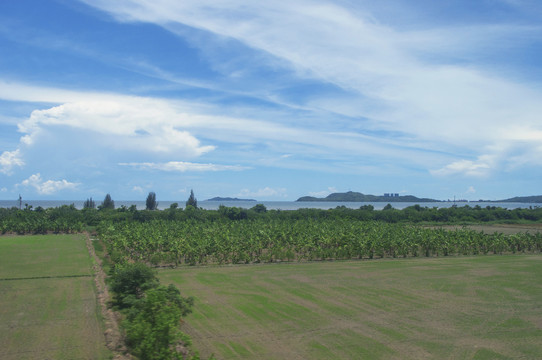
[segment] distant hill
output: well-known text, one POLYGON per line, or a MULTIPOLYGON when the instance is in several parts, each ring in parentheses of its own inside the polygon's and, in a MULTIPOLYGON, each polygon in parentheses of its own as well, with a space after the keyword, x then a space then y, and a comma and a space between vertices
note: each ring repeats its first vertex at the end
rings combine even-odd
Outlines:
POLYGON ((539 196, 531 196, 515 197, 503 200, 496 201, 499 202, 509 202, 528 203, 542 203, 542 195, 537 195, 539 196))
POLYGON ((399 196, 380 196, 364 194, 357 192, 350 191, 345 193, 333 193, 324 198, 320 198, 308 196, 305 196, 298 199, 295 201, 302 202, 320 201, 339 202, 439 202, 439 200, 432 199, 426 198, 419 198, 411 195, 399 196))
POLYGON ((243 199, 227 197, 215 197, 207 200, 205 201, 254 201, 254 202, 258 200, 252 199, 243 199))

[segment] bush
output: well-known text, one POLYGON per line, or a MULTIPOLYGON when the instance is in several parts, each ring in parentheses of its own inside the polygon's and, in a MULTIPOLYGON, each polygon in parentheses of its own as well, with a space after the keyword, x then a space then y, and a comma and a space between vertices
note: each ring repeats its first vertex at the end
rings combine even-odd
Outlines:
POLYGON ((142 263, 132 263, 134 264, 117 265, 113 271, 111 279, 110 287, 114 294, 113 305, 120 309, 128 308, 133 305, 134 302, 143 297, 145 291, 157 287, 159 282, 153 270, 144 264, 142 263))
POLYGON ((159 360, 182 359, 182 355, 174 348, 180 339, 185 345, 189 345, 189 338, 182 333, 179 329, 181 318, 191 312, 191 308, 193 304, 193 298, 184 298, 180 296, 180 291, 171 284, 167 287, 163 286, 148 290, 143 297, 136 301, 129 311, 124 325, 126 332, 127 343, 137 357, 142 360, 153 359, 159 360))

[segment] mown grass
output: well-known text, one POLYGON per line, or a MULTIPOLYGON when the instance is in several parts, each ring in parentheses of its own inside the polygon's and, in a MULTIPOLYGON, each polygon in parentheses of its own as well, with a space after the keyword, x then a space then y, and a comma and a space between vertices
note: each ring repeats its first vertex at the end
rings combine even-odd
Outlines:
POLYGON ((105 346, 105 341, 96 302, 95 290, 91 273, 91 263, 83 235, 40 235, 36 236, 14 236, 0 237, 0 307, 0 359, 105 359, 111 357, 105 346))
POLYGON ((83 236, 84 235, 39 235, 35 236, 4 236, 0 237, 0 278, 16 278, 48 276, 91 275, 90 261, 83 236))
POLYGON ((197 297, 194 312, 187 319, 183 329, 192 336, 195 347, 205 356, 214 353, 218 359, 339 359, 409 359, 432 358, 465 359, 537 359, 542 353, 542 315, 540 308, 542 297, 542 255, 511 255, 507 256, 491 256, 363 261, 319 262, 293 264, 182 268, 159 271, 162 283, 175 283, 184 294, 197 297))

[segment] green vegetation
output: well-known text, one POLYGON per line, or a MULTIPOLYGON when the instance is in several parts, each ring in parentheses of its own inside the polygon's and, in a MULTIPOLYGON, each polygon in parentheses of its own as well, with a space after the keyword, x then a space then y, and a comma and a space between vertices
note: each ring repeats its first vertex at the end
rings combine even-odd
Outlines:
POLYGON ((196 219, 181 221, 152 220, 147 222, 102 223, 97 231, 107 245, 109 253, 118 261, 144 261, 155 265, 204 264, 226 264, 343 259, 364 259, 383 258, 518 253, 539 253, 542 249, 542 233, 523 233, 507 235, 500 233, 487 234, 464 228, 449 230, 422 227, 410 225, 348 219, 260 219, 240 221, 223 219, 215 221, 203 221, 196 219))
POLYGON ((357 192, 349 191, 345 193, 333 193, 324 198, 320 198, 309 196, 304 196, 295 201, 302 202, 320 201, 341 202, 438 202, 438 200, 426 198, 419 198, 411 195, 393 196, 382 196, 370 195, 357 192))
POLYGON ((0 237, 0 258, 1 278, 19 278, 42 277, 69 276, 91 276, 91 266, 82 235, 61 235, 57 236, 47 235, 45 236, 10 236, 0 237))
POLYGON ((99 311, 97 307, 94 284, 91 274, 91 264, 83 235, 47 235, 45 236, 4 236, 0 238, 0 358, 8 360, 33 359, 107 359, 110 355, 105 344, 99 311))
POLYGON ((183 356, 176 348, 180 340, 185 340, 181 343, 185 346, 190 344, 188 337, 178 330, 181 319, 188 311, 183 311, 183 307, 186 308, 185 300, 180 296, 180 292, 174 285, 167 287, 162 286, 148 290, 142 298, 135 302, 128 312, 124 324, 126 332, 127 344, 135 355, 141 360, 196 359, 200 356, 183 356))
POLYGON ((83 207, 85 209, 92 209, 96 208, 96 206, 95 202, 92 198, 92 197, 86 200, 85 201, 83 207))
POLYGON ((542 332, 539 307, 542 296, 542 258, 538 255, 450 257, 373 261, 309 262, 278 265, 199 267, 159 270, 159 276, 163 282, 171 282, 197 298, 186 331, 203 356, 213 353, 220 359, 285 359, 294 358, 317 359, 521 359, 537 359, 542 351, 542 332))
POLYGON ((125 263, 116 265, 111 275, 111 289, 116 294, 113 303, 115 307, 121 309, 125 316, 123 326, 125 330, 127 343, 132 353, 142 360, 197 359, 199 356, 190 356, 177 350, 177 346, 183 346, 186 350, 191 340, 179 330, 180 319, 190 313, 194 302, 193 298, 184 298, 180 295, 180 291, 173 285, 167 287, 161 286, 153 271, 142 263, 125 263))
POLYGON ((103 202, 102 203, 99 207, 101 209, 114 209, 115 207, 114 201, 112 199, 110 194, 106 194, 106 195, 103 202))
MULTIPOLYGON (((267 210, 263 204, 257 204, 250 209, 220 206, 218 210, 206 210, 190 205, 184 209, 178 208, 178 204, 172 204, 168 209, 161 211, 137 210, 135 205, 128 207, 122 206, 117 209, 111 208, 112 199, 107 208, 102 205, 97 209, 90 207, 79 210, 72 205, 46 209, 26 207, 22 210, 15 208, 0 208, 0 233, 34 234, 59 233, 76 233, 104 222, 121 223, 133 221, 144 222, 155 220, 181 221, 194 220, 205 222, 213 222, 223 220, 239 220, 292 221, 313 219, 317 221, 338 220, 374 221, 388 223, 427 224, 474 224, 483 223, 516 224, 538 222, 542 222, 542 208, 515 209, 511 210, 495 207, 470 207, 430 208, 416 205, 400 210, 394 209, 390 203, 384 210, 377 211, 370 205, 365 205, 357 209, 350 209, 343 206, 328 210, 314 209, 302 209, 289 211, 267 210)), ((192 192, 188 201, 197 206, 197 202, 192 192)))
POLYGON ((542 195, 537 195, 539 196, 531 196, 515 197, 499 201, 500 202, 514 202, 533 203, 541 203, 542 201, 542 195))
POLYGON ((131 307, 138 299, 142 298, 146 291, 158 287, 158 280, 155 276, 154 272, 149 267, 142 263, 131 263, 127 264, 118 264, 111 273, 111 277, 109 285, 110 289, 114 292, 113 304, 116 308, 123 309, 131 307))
POLYGON ((190 206, 197 209, 198 208, 197 203, 197 199, 195 197, 193 190, 191 190, 189 198, 186 203, 186 207, 188 207, 190 206))
MULTIPOLYGON (((199 357, 190 353, 190 339, 179 330, 179 325, 193 306, 194 300, 182 297, 177 287, 160 285, 149 265, 158 266, 290 263, 285 266, 215 267, 207 268, 181 267, 192 279, 182 279, 177 270, 161 271, 162 280, 171 280, 195 298, 195 313, 191 315, 188 330, 197 340, 197 347, 225 358, 373 358, 466 357, 478 359, 524 357, 539 353, 540 332, 529 316, 533 311, 526 299, 540 298, 540 287, 532 276, 540 276, 540 256, 525 256, 542 251, 541 231, 517 232, 528 225, 541 230, 542 212, 541 208, 508 210, 495 207, 473 207, 429 208, 416 205, 399 211, 389 204, 379 212, 367 204, 355 210, 340 206, 331 210, 304 209, 289 211, 269 210, 260 203, 249 209, 220 206, 218 210, 200 210, 192 190, 186 208, 181 210, 176 203, 161 212, 156 210, 156 194, 149 193, 146 210, 137 210, 135 206, 115 208, 110 196, 96 209, 89 198, 84 209, 78 210, 73 205, 47 209, 33 207, 0 209, 0 232, 23 234, 76 233, 88 229, 100 238, 93 244, 96 252, 106 257, 114 308, 122 312, 122 323, 129 350, 141 359, 186 359, 199 357), (523 340, 501 347, 501 332, 523 340), (524 254, 518 257, 484 256, 471 259, 466 255, 524 254), (401 261, 327 261, 401 258, 401 261), (504 232, 486 225, 495 223, 508 224, 504 232), (502 321, 487 314, 486 309, 501 314, 502 321), (466 340, 465 334, 476 340, 477 348, 466 340), (519 304, 518 311, 510 309, 515 300, 519 304), (494 341, 483 335, 490 333, 500 341, 494 341), (426 258, 414 263, 410 257, 426 258), (450 309, 456 303, 460 305, 454 312, 450 309)), ((84 294, 86 300, 93 299, 83 287, 92 287, 89 259, 79 236, 70 235, 26 237, 0 237, 0 268, 2 272, 0 304, 9 312, 1 316, 8 329, 22 327, 15 337, 6 337, 0 347, 7 350, 0 357, 22 358, 17 346, 31 346, 22 341, 29 333, 30 339, 44 341, 16 317, 27 312, 25 307, 38 308, 39 296, 50 296, 55 302, 42 313, 32 310, 27 313, 47 320, 58 313, 61 319, 79 316, 76 311, 65 316, 66 299, 80 307, 79 295, 84 294), (31 295, 16 284, 28 285, 31 292, 37 281, 56 283, 31 295), (20 292, 28 297, 30 304, 11 304, 20 292)), ((63 358, 63 345, 58 345, 47 357, 63 358)), ((87 348, 69 339, 68 347, 87 348)), ((95 307, 84 308, 97 318, 95 307)))
POLYGON ((154 192, 150 192, 147 197, 146 202, 146 210, 157 210, 158 208, 158 204, 156 200, 156 195, 154 192))

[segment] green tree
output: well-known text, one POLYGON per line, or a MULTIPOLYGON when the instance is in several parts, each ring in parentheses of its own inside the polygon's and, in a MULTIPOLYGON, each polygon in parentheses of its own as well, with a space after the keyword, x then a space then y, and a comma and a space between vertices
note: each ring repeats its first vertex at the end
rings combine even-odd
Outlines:
POLYGON ((154 192, 150 192, 147 197, 146 202, 146 209, 149 210, 157 210, 158 206, 158 204, 156 200, 156 195, 154 192))
POLYGON ((83 208, 86 209, 92 209, 96 208, 96 205, 92 197, 89 197, 84 203, 83 208))
POLYGON ((180 339, 186 344, 190 344, 189 337, 183 334, 179 329, 179 325, 183 316, 191 312, 191 308, 193 304, 193 298, 184 298, 180 296, 180 291, 172 285, 162 286, 147 291, 144 297, 140 298, 128 312, 124 327, 126 331, 127 344, 138 358, 142 360, 158 360, 183 359, 182 355, 174 347, 180 339))
POLYGON ((104 200, 100 206, 99 205, 99 209, 114 209, 115 207, 114 201, 112 199, 110 194, 107 194, 104 199, 104 200))
POLYGON ((116 266, 112 273, 110 288, 114 293, 113 304, 117 307, 122 309, 123 308, 131 307, 138 299, 142 297, 145 291, 157 287, 159 282, 153 270, 144 264, 140 262, 116 266))
POLYGON ((267 212, 267 208, 262 204, 258 204, 251 208, 251 210, 257 213, 263 213, 267 212))
POLYGON ((192 207, 197 208, 197 199, 195 198, 193 190, 191 190, 190 196, 186 202, 186 206, 194 206, 192 207))

